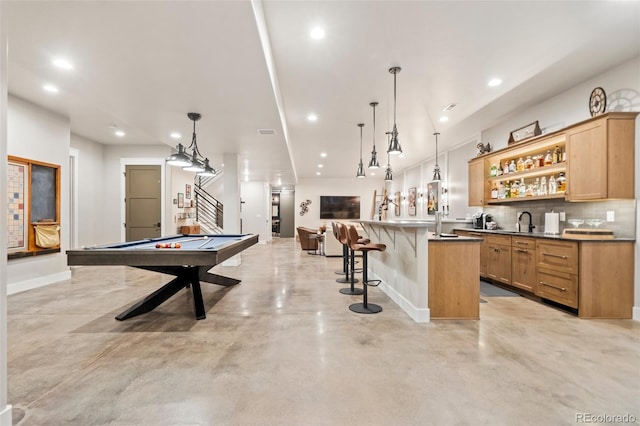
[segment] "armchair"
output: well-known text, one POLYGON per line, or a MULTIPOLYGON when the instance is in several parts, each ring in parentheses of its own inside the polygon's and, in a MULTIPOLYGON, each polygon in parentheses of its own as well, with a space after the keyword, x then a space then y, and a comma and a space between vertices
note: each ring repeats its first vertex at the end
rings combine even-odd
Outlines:
POLYGON ((297 230, 300 242, 301 249, 307 251, 311 250, 315 251, 318 249, 318 245, 317 230, 312 229, 304 227, 297 227, 297 230))

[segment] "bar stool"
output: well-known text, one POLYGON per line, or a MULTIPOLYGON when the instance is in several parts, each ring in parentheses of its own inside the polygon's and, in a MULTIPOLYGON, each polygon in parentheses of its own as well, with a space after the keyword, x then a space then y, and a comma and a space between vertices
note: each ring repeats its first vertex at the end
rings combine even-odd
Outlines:
MULTIPOLYGON (((355 278, 355 252, 349 249, 348 231, 346 225, 339 223, 338 226, 340 238, 340 241, 343 245, 343 253, 346 253, 345 259, 346 259, 345 264, 347 273, 345 278, 346 282, 350 283, 350 287, 340 289, 339 292, 343 294, 352 295, 358 295, 363 294, 364 289, 355 288, 354 284, 360 281, 355 278)), ((341 280, 339 279, 335 281, 341 282, 341 280)))
MULTIPOLYGON (((381 280, 368 280, 368 253, 371 251, 376 251, 381 252, 386 250, 386 244, 368 243, 364 244, 358 243, 358 233, 354 226, 349 226, 348 231, 348 237, 352 255, 356 251, 362 252, 363 264, 363 302, 351 304, 348 308, 354 312, 364 314, 374 314, 382 311, 382 307, 376 304, 369 304, 368 300, 367 287, 372 286, 377 287, 381 282, 381 280)), ((352 264, 352 277, 354 272, 352 264)))
MULTIPOLYGON (((342 254, 343 262, 343 269, 339 271, 335 271, 336 274, 343 275, 348 275, 348 248, 343 243, 343 256, 342 254)), ((340 233, 338 227, 338 222, 332 222, 332 228, 333 234, 337 241, 340 242, 340 233)), ((335 281, 342 283, 346 283, 350 281, 346 278, 340 278, 335 281)))

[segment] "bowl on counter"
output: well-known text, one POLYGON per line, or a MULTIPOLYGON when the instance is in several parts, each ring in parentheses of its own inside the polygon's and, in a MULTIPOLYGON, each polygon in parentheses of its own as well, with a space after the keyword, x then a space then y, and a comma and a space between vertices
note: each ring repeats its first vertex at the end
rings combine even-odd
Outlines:
POLYGON ((604 224, 604 220, 595 218, 590 218, 592 219, 586 219, 585 222, 588 225, 595 228, 599 227, 603 222, 604 224))
POLYGON ((581 225, 584 224, 584 220, 582 219, 575 218, 571 218, 566 221, 574 227, 577 228, 581 225))

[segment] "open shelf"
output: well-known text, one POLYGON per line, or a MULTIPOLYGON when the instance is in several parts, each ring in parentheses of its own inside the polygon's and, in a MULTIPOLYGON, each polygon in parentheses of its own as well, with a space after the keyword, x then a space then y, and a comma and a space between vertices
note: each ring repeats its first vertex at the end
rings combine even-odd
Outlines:
POLYGON ((535 168, 523 171, 505 174, 498 176, 493 176, 486 179, 491 182, 513 180, 519 180, 523 178, 527 179, 542 176, 547 176, 560 173, 566 171, 566 162, 554 164, 542 167, 535 168))
POLYGON ((487 204, 501 204, 514 202, 525 201, 543 200, 552 199, 565 199, 565 193, 557 193, 555 194, 539 196, 519 197, 514 198, 494 199, 490 199, 487 204))

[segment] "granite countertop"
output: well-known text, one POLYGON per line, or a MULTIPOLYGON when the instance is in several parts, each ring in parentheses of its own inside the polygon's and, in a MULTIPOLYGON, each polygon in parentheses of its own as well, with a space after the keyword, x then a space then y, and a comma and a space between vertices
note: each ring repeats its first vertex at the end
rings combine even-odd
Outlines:
POLYGON ((546 234, 541 232, 518 232, 514 230, 507 230, 503 229, 495 230, 478 229, 470 228, 454 228, 454 230, 467 231, 489 234, 495 234, 517 236, 539 238, 570 241, 587 242, 635 242, 635 238, 622 237, 608 238, 578 238, 566 237, 559 235, 546 234))
POLYGON ((445 233, 441 233, 441 236, 436 236, 435 233, 429 233, 428 238, 428 242, 481 242, 483 238, 474 237, 460 236, 456 234, 445 233))
MULTIPOLYGON (((361 219, 352 221, 365 224, 403 228, 410 228, 431 227, 435 226, 435 219, 408 219, 386 220, 381 221, 377 220, 369 220, 361 219)), ((465 219, 446 219, 442 218, 442 223, 458 223, 462 225, 466 223, 471 223, 471 220, 465 219)))

